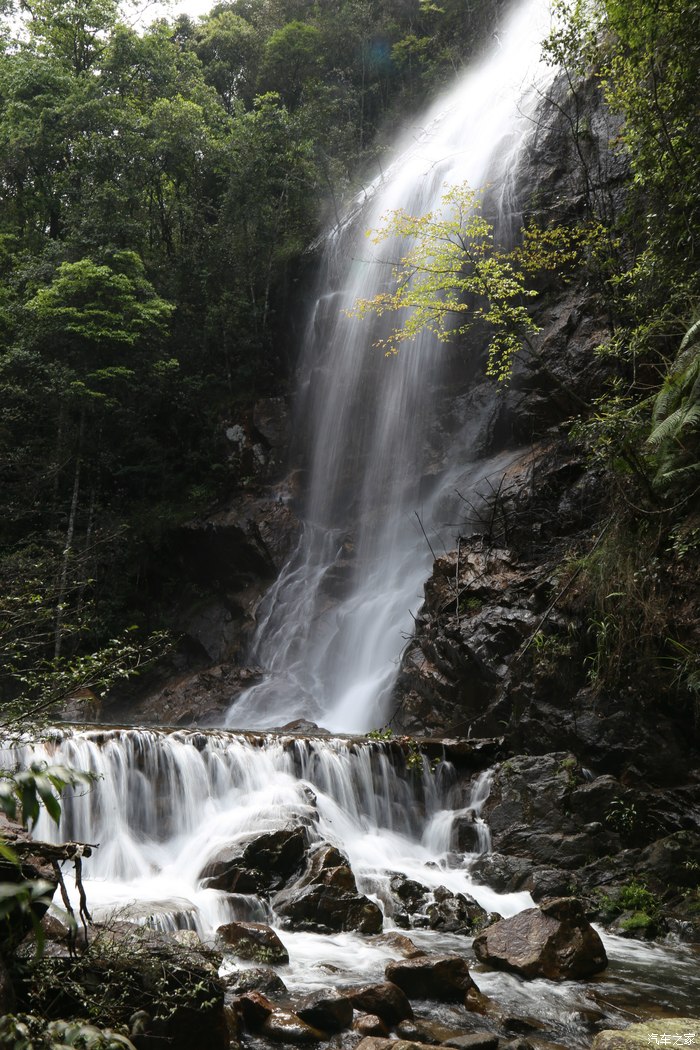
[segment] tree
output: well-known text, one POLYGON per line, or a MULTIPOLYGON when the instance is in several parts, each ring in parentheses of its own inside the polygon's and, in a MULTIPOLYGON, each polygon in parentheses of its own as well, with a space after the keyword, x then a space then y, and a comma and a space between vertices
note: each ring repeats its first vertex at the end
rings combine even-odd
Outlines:
POLYGON ((306 84, 319 76, 322 64, 321 36, 317 27, 298 21, 293 21, 275 31, 266 42, 263 65, 263 79, 268 89, 273 88, 280 94, 288 107, 293 108, 299 104, 306 84))
POLYGON ((250 104, 254 96, 254 88, 257 80, 261 51, 261 42, 253 26, 231 10, 221 10, 203 19, 197 35, 196 51, 203 64, 206 81, 216 89, 227 112, 232 114, 235 101, 241 99, 250 104))
POLYGON ((531 348, 531 337, 539 331, 526 306, 538 293, 527 285, 528 276, 579 262, 585 247, 593 241, 595 231, 564 230, 560 227, 543 230, 532 228, 524 232, 523 246, 507 252, 496 246, 493 227, 480 213, 477 195, 466 183, 448 189, 442 199, 440 210, 416 217, 401 211, 391 213, 381 230, 367 232, 376 245, 389 240, 401 258, 391 264, 392 289, 356 303, 353 311, 357 316, 393 314, 406 311, 397 327, 374 344, 389 354, 397 353, 400 344, 427 332, 442 343, 478 328, 487 333, 488 351, 487 374, 501 381, 510 378, 514 355, 524 346, 531 348))

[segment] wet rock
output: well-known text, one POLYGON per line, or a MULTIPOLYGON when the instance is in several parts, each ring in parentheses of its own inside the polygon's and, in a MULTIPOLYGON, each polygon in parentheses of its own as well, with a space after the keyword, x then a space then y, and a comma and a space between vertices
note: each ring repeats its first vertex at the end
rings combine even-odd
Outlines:
POLYGON ((679 1047, 684 1046, 696 1046, 700 1041, 700 1019, 669 1017, 637 1024, 633 1024, 622 1030, 608 1030, 598 1033, 593 1041, 592 1050, 658 1050, 659 1046, 679 1047))
POLYGON ((438 930, 445 932, 469 935, 488 925, 488 916, 485 910, 470 896, 463 894, 453 894, 442 886, 434 891, 434 903, 428 906, 427 910, 428 922, 431 929, 438 930))
POLYGON ((390 962, 385 969, 386 979, 401 988, 408 998, 433 999, 448 1002, 464 1002, 469 991, 473 989, 478 990, 470 975, 466 961, 458 955, 436 955, 430 954, 421 957, 390 962))
POLYGON ((252 922, 234 922, 217 927, 217 936, 236 957, 270 965, 286 964, 290 961, 288 951, 274 930, 265 924, 252 922))
POLYGON ((517 857, 505 856, 497 851, 477 857, 470 867, 470 874, 475 880, 488 886, 499 892, 514 892, 522 888, 530 875, 532 866, 527 860, 517 857))
MULTIPOLYGON (((308 844, 308 835, 304 827, 286 826, 279 829, 241 840, 219 850, 207 863, 200 873, 199 878, 204 881, 206 887, 231 893, 260 894, 283 884, 301 862, 308 844)), ((310 811, 307 819, 311 819, 310 811)))
POLYGON ((591 976, 605 968, 607 959, 600 937, 586 920, 580 902, 573 898, 555 898, 542 903, 541 909, 528 909, 510 918, 501 920, 478 935, 474 940, 473 949, 478 959, 498 969, 504 969, 528 977, 544 977, 555 980, 576 979, 591 976))
POLYGON ((353 1007, 348 998, 336 990, 329 989, 312 993, 296 1004, 296 1012, 301 1019, 313 1027, 329 1032, 335 1032, 343 1030, 351 1025, 353 1016, 353 1007))
POLYGON ((268 1016, 270 1016, 275 1008, 275 1004, 268 999, 261 991, 252 990, 242 994, 238 999, 235 1005, 246 1026, 252 1030, 256 1030, 260 1028, 268 1016))
POLYGON ((484 805, 484 816, 490 827, 495 851, 511 856, 531 858, 534 866, 578 869, 598 857, 619 852, 620 841, 610 825, 603 826, 598 822, 585 823, 582 815, 591 812, 593 801, 607 796, 611 786, 607 777, 600 792, 580 791, 583 775, 576 758, 566 752, 545 755, 515 756, 500 764, 494 776, 490 794, 484 805), (579 804, 581 815, 573 808, 579 804))
POLYGON ((259 1029, 261 1034, 275 1042, 296 1045, 304 1045, 321 1041, 326 1038, 325 1034, 321 1031, 304 1022, 300 1017, 289 1011, 276 1007, 265 1019, 259 1029))
POLYGON ((354 1030, 364 1036, 376 1036, 384 1038, 389 1035, 389 1026, 378 1016, 374 1014, 362 1013, 355 1020, 352 1026, 354 1030))
POLYGON ((390 1027, 407 1018, 413 1018, 413 1012, 410 1004, 404 992, 396 984, 388 982, 345 989, 344 992, 354 1008, 369 1014, 377 1015, 390 1027))
POLYGON ((266 997, 276 1000, 284 999, 289 997, 289 992, 283 981, 275 971, 268 967, 252 967, 228 974, 223 978, 227 1003, 238 996, 250 991, 258 991, 266 997))
POLYGON ((409 958, 421 956, 426 954, 426 950, 419 948, 409 937, 392 931, 391 931, 374 936, 371 942, 379 944, 386 945, 398 952, 405 958, 409 958))
POLYGON ((396 1029, 397 1035, 403 1039, 426 1044, 443 1044, 452 1038, 456 1038, 464 1033, 439 1022, 425 1019, 415 1019, 401 1022, 396 1029))
POLYGON ((374 1037, 367 1037, 357 1044, 356 1050, 424 1050, 424 1044, 401 1039, 397 1040, 374 1037))
POLYGON ((458 1050, 496 1050, 499 1042, 498 1036, 488 1031, 470 1033, 449 1039, 441 1045, 458 1050))
POLYGON ((321 843, 308 852, 304 873, 275 895, 272 902, 275 910, 282 918, 287 928, 325 932, 355 931, 370 934, 381 931, 383 918, 379 907, 359 892, 347 858, 334 847, 321 843))
POLYGON ((426 886, 401 874, 397 874, 390 879, 390 887, 392 894, 400 903, 402 907, 410 916, 419 912, 424 911, 430 891, 426 886))

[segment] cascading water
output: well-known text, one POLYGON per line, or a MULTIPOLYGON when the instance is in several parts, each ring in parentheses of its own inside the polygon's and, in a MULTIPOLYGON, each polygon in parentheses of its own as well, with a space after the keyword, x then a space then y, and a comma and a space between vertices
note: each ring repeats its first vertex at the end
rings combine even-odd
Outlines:
MULTIPOLYGON (((299 546, 263 604, 252 657, 267 671, 267 678, 235 701, 227 716, 228 726, 270 728, 304 716, 334 731, 361 732, 382 724, 401 648, 411 629, 411 608, 417 607, 432 555, 420 529, 438 528, 454 479, 435 469, 434 433, 442 410, 437 398, 446 352, 429 337, 404 346, 397 357, 387 358, 373 346, 382 329, 346 314, 358 299, 370 299, 385 286, 392 246, 373 252, 364 230, 380 227, 385 213, 401 208, 414 215, 437 209, 448 185, 464 182, 477 189, 488 181, 502 184, 533 124, 522 112, 535 107, 534 82, 552 74, 539 63, 544 11, 541 0, 528 0, 514 12, 492 52, 427 113, 421 127, 408 130, 398 140, 395 163, 355 203, 348 216, 327 238, 322 269, 323 284, 305 343, 296 418, 307 434, 308 486, 303 508, 304 530, 299 546)), ((477 413, 466 430, 456 436, 462 486, 473 485, 496 465, 468 462, 482 422, 477 413)))
POLYGON ((217 926, 234 918, 260 918, 264 903, 203 886, 202 872, 221 849, 287 826, 306 827, 310 840, 331 843, 346 852, 361 889, 385 905, 389 902, 388 885, 392 873, 418 879, 429 888, 443 885, 454 892, 469 892, 487 908, 513 913, 530 901, 529 894, 496 895, 484 886, 473 886, 463 862, 454 862, 452 827, 459 816, 473 810, 476 822, 487 779, 480 776, 466 806, 450 763, 444 762, 433 772, 426 760, 422 769, 407 776, 401 771, 400 751, 384 743, 272 736, 253 739, 226 733, 163 733, 148 730, 62 731, 22 754, 6 754, 6 760, 25 766, 31 762, 60 763, 95 775, 92 785, 66 793, 60 827, 56 828, 44 813, 34 834, 48 841, 76 840, 100 845, 85 866, 92 912, 97 917, 116 908, 125 916, 160 924, 190 925, 207 938, 217 926))

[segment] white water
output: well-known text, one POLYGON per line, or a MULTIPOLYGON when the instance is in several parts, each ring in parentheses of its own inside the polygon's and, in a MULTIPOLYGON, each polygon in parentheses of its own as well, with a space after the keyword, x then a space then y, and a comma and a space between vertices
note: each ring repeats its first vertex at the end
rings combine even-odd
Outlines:
POLYGON ((485 421, 478 410, 456 436, 451 456, 435 437, 445 407, 438 396, 447 350, 428 338, 404 345, 398 357, 388 358, 372 346, 383 330, 345 313, 359 298, 370 299, 383 288, 388 277, 387 259, 397 256, 397 244, 373 248, 364 231, 379 228, 386 213, 401 208, 418 215, 437 208, 447 186, 467 181, 474 189, 495 182, 504 214, 508 212, 508 177, 533 125, 530 116, 539 97, 532 87, 553 74, 540 63, 540 42, 547 26, 544 0, 525 0, 509 19, 491 53, 473 68, 412 127, 399 136, 392 165, 354 203, 344 221, 328 237, 325 248, 322 287, 305 341, 297 413, 308 471, 301 542, 262 606, 252 657, 268 672, 265 680, 234 701, 225 724, 239 728, 270 728, 300 718, 312 719, 335 732, 361 732, 383 724, 401 649, 412 628, 411 611, 418 609, 432 557, 421 523, 439 551, 441 525, 456 518, 448 509, 455 482, 454 463, 462 491, 473 491, 484 476, 499 470, 499 463, 477 463, 472 452, 485 421))
POLYGON ((100 845, 85 865, 90 907, 96 919, 121 908, 124 916, 159 925, 185 924, 210 938, 217 926, 234 918, 276 919, 264 903, 202 887, 200 874, 221 848, 285 826, 306 825, 311 840, 334 844, 348 856, 360 889, 390 912, 389 880, 398 872, 433 889, 439 886, 473 895, 485 908, 509 915, 532 902, 528 894, 497 895, 486 887, 473 885, 468 874, 469 856, 453 852, 453 826, 463 812, 478 811, 484 800, 484 776, 477 778, 470 798, 462 798, 451 765, 443 761, 434 774, 426 762, 421 773, 402 773, 400 751, 386 744, 325 739, 313 741, 273 736, 254 739, 223 733, 164 733, 138 729, 84 732, 66 730, 20 754, 6 753, 6 761, 26 765, 31 761, 62 764, 97 775, 94 784, 66 794, 59 828, 43 815, 34 836, 50 841, 74 840, 100 845))

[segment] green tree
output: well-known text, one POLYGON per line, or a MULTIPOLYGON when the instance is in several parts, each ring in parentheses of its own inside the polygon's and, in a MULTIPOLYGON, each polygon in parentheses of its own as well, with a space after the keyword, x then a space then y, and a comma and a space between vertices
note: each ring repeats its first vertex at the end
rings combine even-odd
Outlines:
POLYGON ((321 36, 317 27, 298 21, 293 21, 275 31, 266 42, 263 59, 262 78, 267 88, 278 92, 288 107, 293 108, 298 105, 301 100, 305 87, 319 76, 322 66, 321 36))
POLYGON ((561 228, 525 230, 522 247, 507 252, 495 244, 493 226, 480 214, 478 196, 466 183, 449 188, 442 198, 440 210, 418 217, 399 211, 392 213, 381 230, 367 233, 376 245, 389 241, 391 249, 400 257, 390 264, 392 288, 355 305, 356 316, 400 314, 400 324, 375 344, 389 355, 397 352, 400 344, 427 332, 442 342, 464 336, 476 329, 486 333, 488 348, 487 374, 501 381, 510 378, 514 355, 525 345, 532 351, 531 338, 539 330, 526 305, 538 292, 527 286, 528 276, 580 262, 584 248, 594 240, 595 230, 568 231, 561 228))

